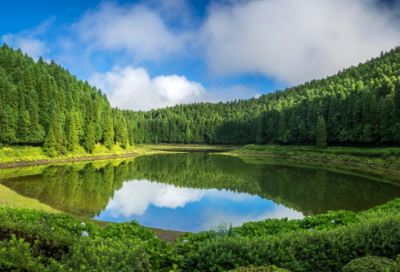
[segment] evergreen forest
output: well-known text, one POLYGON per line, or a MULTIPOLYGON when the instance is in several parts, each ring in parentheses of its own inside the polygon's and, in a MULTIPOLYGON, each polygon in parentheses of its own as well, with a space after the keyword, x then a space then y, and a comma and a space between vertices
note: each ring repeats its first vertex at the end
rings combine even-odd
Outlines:
POLYGON ((71 151, 82 145, 89 153, 94 150, 96 143, 100 143, 111 149, 115 145, 126 148, 137 143, 197 143, 220 144, 274 143, 281 144, 311 144, 323 148, 327 145, 378 146, 396 145, 400 140, 400 46, 364 63, 340 71, 335 75, 264 95, 258 98, 215 103, 200 103, 188 104, 147 111, 122 110, 112 106, 102 91, 78 79, 52 60, 50 64, 40 59, 36 62, 19 49, 15 50, 4 44, 0 49, 0 143, 6 146, 19 145, 41 146, 51 157, 71 151))

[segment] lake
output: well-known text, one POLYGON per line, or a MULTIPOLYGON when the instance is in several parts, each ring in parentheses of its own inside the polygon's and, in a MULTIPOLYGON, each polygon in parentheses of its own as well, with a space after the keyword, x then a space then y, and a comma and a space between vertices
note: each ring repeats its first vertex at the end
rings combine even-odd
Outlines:
MULTIPOLYGON (((114 222, 121 222, 135 220, 146 227, 197 232, 209 229, 224 222, 238 226, 245 222, 263 220, 269 218, 283 218, 296 219, 340 209, 362 211, 400 197, 400 187, 386 182, 380 182, 378 176, 322 168, 293 165, 282 159, 266 158, 242 158, 223 155, 215 155, 198 152, 188 153, 147 155, 125 160, 87 162, 8 169, 0 170, 0 186, 28 199, 35 199, 53 209, 79 216, 114 222)), ((5 196, 0 194, 0 203, 14 205, 1 200, 5 196)))

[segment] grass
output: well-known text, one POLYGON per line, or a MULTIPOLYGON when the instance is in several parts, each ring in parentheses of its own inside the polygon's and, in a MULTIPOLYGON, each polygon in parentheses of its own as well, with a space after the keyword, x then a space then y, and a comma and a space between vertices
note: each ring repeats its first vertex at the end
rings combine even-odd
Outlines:
POLYGON ((28 207, 33 209, 46 211, 47 212, 58 213, 61 211, 56 210, 49 206, 39 202, 38 200, 25 197, 20 195, 6 187, 0 184, 0 205, 5 206, 5 205, 15 207, 28 208, 28 207))
POLYGON ((132 154, 136 153, 141 154, 151 153, 153 151, 145 148, 139 148, 135 146, 128 147, 127 149, 124 149, 117 145, 116 145, 110 150, 103 145, 97 144, 95 149, 93 153, 88 153, 83 147, 79 146, 72 152, 69 151, 65 154, 54 157, 48 157, 43 151, 42 147, 20 146, 4 147, 0 149, 0 164, 4 164, 18 162, 52 161, 74 159, 84 158, 91 157, 123 155, 128 154, 132 154))
POLYGON ((236 145, 218 145, 196 144, 173 144, 162 143, 158 144, 138 144, 137 146, 138 148, 142 148, 150 150, 161 151, 165 151, 186 152, 225 152, 234 151, 238 149, 243 147, 244 146, 236 145))
POLYGON ((306 159, 325 160, 331 161, 332 163, 341 162, 339 161, 350 163, 359 163, 388 168, 400 169, 400 148, 395 147, 385 148, 366 148, 344 147, 329 147, 325 149, 319 149, 314 146, 287 146, 265 145, 258 145, 250 144, 252 145, 247 145, 240 149, 230 152, 231 155, 250 156, 278 156, 302 158, 306 159))

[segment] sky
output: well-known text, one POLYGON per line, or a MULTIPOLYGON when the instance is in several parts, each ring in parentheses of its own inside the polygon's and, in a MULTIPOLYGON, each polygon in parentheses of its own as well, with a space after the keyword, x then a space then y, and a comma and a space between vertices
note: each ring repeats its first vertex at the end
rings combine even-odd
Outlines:
POLYGON ((379 55, 381 51, 387 51, 400 45, 400 1, 392 0, 201 0, 194 1, 186 0, 97 1, 93 0, 77 1, 21 0, 3 2, 0 11, 0 41, 16 49, 20 48, 36 60, 41 56, 48 62, 53 60, 68 70, 79 79, 86 80, 106 93, 112 105, 123 109, 148 110, 184 103, 230 101, 236 99, 246 99, 332 75, 345 68, 357 65, 379 55))

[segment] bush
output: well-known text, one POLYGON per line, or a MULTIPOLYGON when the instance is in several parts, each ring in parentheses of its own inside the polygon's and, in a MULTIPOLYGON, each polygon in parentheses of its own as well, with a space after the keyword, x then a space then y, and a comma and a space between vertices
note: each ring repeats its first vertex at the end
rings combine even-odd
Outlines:
POLYGON ((106 228, 100 228, 99 226, 89 223, 85 224, 69 215, 63 214, 53 214, 37 210, 5 207, 0 207, 0 241, 8 241, 12 239, 13 235, 18 239, 23 239, 26 243, 35 245, 35 249, 32 253, 32 258, 37 259, 42 264, 52 264, 54 269, 62 269, 57 262, 65 255, 72 257, 71 262, 77 258, 71 250, 77 250, 82 253, 82 258, 86 258, 88 263, 94 263, 99 256, 93 255, 94 259, 90 259, 79 245, 83 241, 96 241, 89 245, 92 252, 108 252, 111 259, 104 259, 103 262, 114 262, 124 254, 130 252, 118 241, 124 241, 125 244, 133 245, 142 241, 144 242, 145 257, 150 259, 149 262, 153 268, 162 271, 169 271, 174 263, 178 263, 182 261, 182 257, 177 255, 175 249, 170 246, 167 242, 162 240, 155 236, 154 232, 140 225, 135 221, 117 224, 111 224, 106 228), (88 238, 82 236, 83 231, 88 234, 88 238), (105 244, 100 243, 101 238, 105 244), (120 247, 120 251, 116 250, 120 247))
POLYGON ((146 242, 138 240, 136 241, 125 240, 120 241, 115 239, 90 239, 86 238, 71 247, 69 252, 60 262, 64 267, 66 269, 72 269, 72 271, 142 271, 140 272, 150 271, 149 257, 146 252, 146 242))
POLYGON ((243 267, 228 271, 231 272, 288 272, 290 271, 282 268, 277 268, 277 267, 272 265, 272 266, 255 267, 249 268, 243 267))
POLYGON ((222 271, 232 269, 236 267, 254 265, 254 266, 271 265, 271 264, 294 271, 339 271, 347 263, 353 259, 370 255, 393 257, 400 252, 400 214, 377 212, 369 214, 369 218, 360 219, 360 223, 351 224, 334 229, 328 229, 317 231, 308 231, 302 230, 257 238, 224 238, 206 241, 200 246, 197 252, 188 254, 186 271, 222 271))
POLYGON ((399 271, 396 268, 395 261, 392 260, 387 258, 382 257, 370 256, 366 256, 368 257, 358 258, 353 260, 343 267, 342 270, 344 272, 370 272, 379 271, 390 272, 399 271))
POLYGON ((11 271, 15 270, 20 271, 28 270, 29 271, 33 271, 38 270, 42 266, 39 261, 33 257, 33 251, 29 243, 26 242, 22 239, 17 240, 14 234, 9 241, 0 241, 0 271, 11 271))

